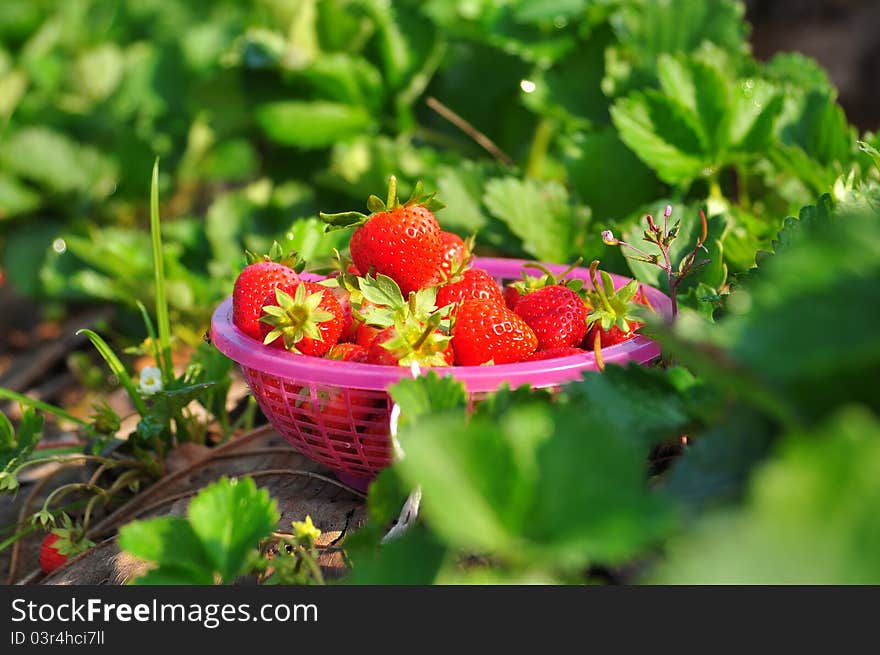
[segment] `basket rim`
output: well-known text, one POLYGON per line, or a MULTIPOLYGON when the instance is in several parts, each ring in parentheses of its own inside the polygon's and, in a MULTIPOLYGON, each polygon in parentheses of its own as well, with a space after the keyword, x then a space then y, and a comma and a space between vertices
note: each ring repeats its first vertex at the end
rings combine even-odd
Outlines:
MULTIPOLYGON (((342 361, 296 354, 269 347, 241 332, 232 322, 232 299, 230 295, 214 310, 211 323, 211 341, 218 350, 243 367, 303 384, 319 384, 368 390, 385 391, 389 385, 413 375, 411 368, 342 361)), ((433 370, 439 375, 450 375, 464 384, 468 392, 489 392, 497 390, 503 382, 515 387, 526 384, 536 387, 549 387, 580 378, 583 371, 596 370, 595 353, 585 353, 551 359, 486 366, 423 367, 422 371, 433 370)), ((642 334, 601 350, 604 363, 624 364, 630 362, 647 363, 660 355, 660 346, 642 334)), ((484 269, 498 279, 519 279, 522 266, 532 260, 498 258, 474 258, 474 266, 484 269)), ((654 308, 665 316, 671 315, 671 300, 656 288, 640 283, 654 308)), ((587 280, 589 270, 580 266, 571 272, 570 277, 587 280)), ((561 274, 568 266, 555 264, 542 264, 554 274, 561 274)), ((611 273, 616 288, 632 279, 611 273)))

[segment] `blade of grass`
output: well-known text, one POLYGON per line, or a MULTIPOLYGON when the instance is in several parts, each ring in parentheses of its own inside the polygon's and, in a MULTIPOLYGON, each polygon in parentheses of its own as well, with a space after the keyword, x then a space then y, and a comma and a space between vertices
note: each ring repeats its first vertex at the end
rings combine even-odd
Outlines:
POLYGON ((142 316, 152 348, 154 359, 157 365, 161 367, 162 365, 158 340, 153 323, 145 307, 142 302, 137 301, 137 305, 141 312, 142 316))
POLYGON ((152 174, 150 201, 150 216, 151 234, 155 279, 156 314, 158 327, 159 348, 162 358, 157 360, 157 364, 162 370, 164 383, 167 387, 173 379, 173 367, 171 358, 170 339, 170 325, 167 302, 163 254, 160 227, 158 186, 159 161, 156 157, 152 174))
POLYGON ((0 399, 16 401, 23 405, 37 409, 74 423, 86 429, 91 433, 91 425, 87 421, 72 415, 60 408, 32 398, 6 388, 0 387, 0 399))
POLYGON ((134 406, 141 416, 146 416, 148 409, 144 401, 121 361, 102 337, 93 331, 88 329, 80 329, 76 334, 85 334, 96 348, 109 367, 111 371, 119 380, 128 393, 134 406))

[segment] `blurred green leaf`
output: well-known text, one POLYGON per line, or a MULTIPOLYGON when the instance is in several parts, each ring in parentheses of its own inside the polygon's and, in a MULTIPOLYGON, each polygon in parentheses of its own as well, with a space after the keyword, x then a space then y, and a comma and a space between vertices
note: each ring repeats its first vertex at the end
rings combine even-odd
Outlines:
POLYGON ((562 186, 554 182, 540 183, 530 180, 522 181, 512 177, 491 179, 486 185, 483 201, 494 216, 505 223, 512 232, 522 239, 524 249, 541 260, 553 262, 565 262, 575 250, 580 230, 575 214, 568 201, 568 195, 562 186))
POLYGON ((306 102, 300 101, 278 101, 259 106, 256 110, 256 117, 259 124, 268 137, 281 144, 307 149, 326 147, 344 139, 358 135, 369 128, 372 122, 370 116, 362 107, 323 101, 306 102))
POLYGON ((880 535, 876 528, 876 508, 880 500, 880 479, 877 475, 877 463, 880 459, 880 429, 875 416, 860 408, 852 407, 840 411, 809 432, 789 435, 776 459, 762 466, 753 477, 747 502, 742 509, 716 514, 674 542, 668 560, 651 576, 651 581, 672 584, 877 584, 880 580, 880 566, 875 554, 880 546, 880 535))

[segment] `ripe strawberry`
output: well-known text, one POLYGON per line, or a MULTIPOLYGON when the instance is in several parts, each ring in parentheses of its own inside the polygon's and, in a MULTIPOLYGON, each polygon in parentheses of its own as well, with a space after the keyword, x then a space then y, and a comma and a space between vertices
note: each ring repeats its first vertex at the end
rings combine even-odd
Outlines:
POLYGON ((537 361, 583 354, 588 352, 580 348, 564 346, 538 351, 528 357, 523 361, 537 361))
POLYGON ((249 252, 247 254, 249 265, 244 268, 235 281, 233 293, 233 323, 240 330, 249 336, 256 339, 260 338, 260 319, 265 298, 274 289, 279 286, 294 284, 300 280, 298 273, 289 264, 296 265, 296 257, 294 253, 282 258, 280 245, 276 242, 268 255, 260 258, 249 252))
POLYGON ((326 355, 327 358, 343 361, 360 362, 367 362, 367 350, 363 346, 353 343, 338 343, 330 349, 326 355))
POLYGON ((85 537, 82 527, 73 523, 67 514, 62 514, 62 527, 53 529, 50 533, 45 536, 41 544, 39 554, 39 563, 42 570, 47 574, 52 572, 67 562, 69 558, 87 550, 95 544, 85 537))
POLYGON ((382 330, 381 328, 363 323, 360 323, 356 331, 356 336, 355 343, 365 349, 368 349, 376 337, 382 330))
POLYGON ((440 267, 441 277, 445 276, 445 279, 451 278, 456 272, 460 271, 470 258, 472 246, 472 239, 466 241, 454 233, 443 231, 441 234, 441 256, 440 267))
POLYGON ((439 287, 437 293, 436 304, 441 307, 452 304, 459 304, 464 301, 473 299, 490 301, 499 303, 503 303, 503 297, 496 281, 489 273, 481 269, 471 269, 466 270, 453 278, 447 283, 439 287))
POLYGON ((524 268, 532 268, 538 270, 544 274, 540 276, 531 276, 522 270, 522 279, 514 281, 506 285, 503 290, 503 298, 508 308, 514 310, 523 296, 527 295, 533 291, 546 287, 556 285, 568 286, 575 291, 580 290, 582 283, 578 279, 565 281, 564 278, 583 262, 580 257, 559 275, 554 274, 542 264, 537 262, 525 263, 524 268))
POLYGON ((428 286, 435 280, 441 262, 441 231, 432 211, 444 206, 431 195, 423 196, 421 184, 417 184, 413 194, 405 203, 401 204, 396 195, 396 179, 391 176, 387 203, 372 195, 368 201, 368 207, 373 213, 369 216, 354 212, 333 215, 321 214, 322 219, 332 228, 357 226, 350 240, 350 251, 354 264, 359 271, 387 275, 397 283, 405 295, 428 286))
POLYGON ((489 363, 501 364, 522 361, 536 350, 538 341, 533 331, 520 317, 499 303, 489 301, 472 300, 464 302, 459 306, 452 331, 452 344, 455 351, 455 363, 459 365, 474 366, 489 363))
MULTIPOLYGON (((623 342, 635 336, 635 332, 644 324, 639 318, 638 310, 641 303, 633 300, 640 288, 636 280, 632 280, 616 291, 610 275, 603 271, 599 272, 601 285, 597 280, 598 261, 593 261, 590 267, 590 277, 593 290, 587 293, 587 301, 592 308, 587 317, 588 332, 583 345, 592 350, 597 332, 603 348, 623 342)), ((647 303, 647 298, 642 291, 641 298, 647 303)))
POLYGON ((587 308, 580 296, 570 288, 560 285, 552 285, 533 291, 521 298, 516 306, 515 311, 533 330, 538 340, 538 350, 544 350, 563 347, 574 347, 582 342, 587 330, 586 320, 587 308))
POLYGON ((504 301, 507 307, 514 311, 519 301, 524 295, 516 285, 518 283, 512 283, 505 286, 502 293, 504 301))
POLYGON ((48 534, 43 540, 40 547, 39 558, 39 563, 42 570, 47 574, 52 572, 64 564, 68 559, 67 555, 61 554, 55 544, 61 538, 53 532, 48 534))
POLYGON ((307 282, 298 283, 278 287, 264 299, 263 314, 260 325, 261 334, 264 343, 305 355, 322 356, 337 342, 343 329, 343 312, 338 301, 330 289, 317 283, 307 282))
POLYGON ((356 336, 357 324, 354 319, 351 303, 351 294, 345 289, 337 287, 331 290, 339 303, 342 313, 342 330, 339 338, 339 342, 354 342, 356 336))
POLYGON ((321 417, 325 427, 345 431, 349 431, 362 427, 362 422, 369 420, 380 411, 385 411, 387 402, 384 396, 371 391, 341 388, 327 394, 321 406, 321 417))

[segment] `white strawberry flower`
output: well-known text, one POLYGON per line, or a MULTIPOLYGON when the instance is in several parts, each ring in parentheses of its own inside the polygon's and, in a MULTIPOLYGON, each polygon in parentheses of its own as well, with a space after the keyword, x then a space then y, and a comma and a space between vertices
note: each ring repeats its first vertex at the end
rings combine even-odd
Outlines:
POLYGON ((164 389, 161 370, 157 367, 151 367, 147 366, 140 372, 139 391, 145 395, 152 395, 164 389))

